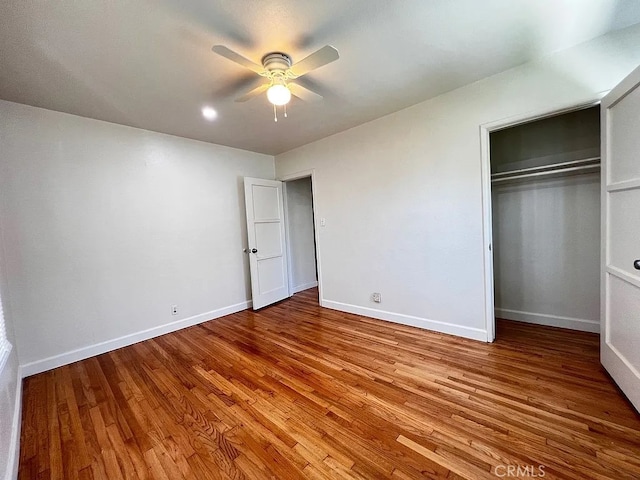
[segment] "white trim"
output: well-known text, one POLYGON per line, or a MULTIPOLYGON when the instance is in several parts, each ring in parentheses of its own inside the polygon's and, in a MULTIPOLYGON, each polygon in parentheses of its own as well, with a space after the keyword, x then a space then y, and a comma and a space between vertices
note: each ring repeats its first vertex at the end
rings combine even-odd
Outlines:
POLYGON ((315 282, 311 282, 292 287, 292 292, 293 294, 309 289, 313 288, 318 286, 318 281, 313 281, 315 282))
POLYGON ((635 179, 614 183, 608 184, 606 187, 606 192, 615 192, 628 190, 635 189, 640 187, 640 179, 635 179))
MULTIPOLYGON (((289 209, 288 200, 287 181, 282 181, 283 189, 283 201, 284 213, 285 235, 285 246, 287 257, 288 259, 292 259, 291 250, 291 239, 289 219, 289 209)), ((295 293, 293 283, 293 271, 292 260, 287 263, 288 289, 289 298, 295 293)))
POLYGON ((296 180, 308 177, 313 177, 314 173, 315 173, 315 169, 310 169, 302 171, 301 171, 288 174, 278 178, 276 179, 283 182, 296 180))
POLYGON ((487 333, 485 330, 469 327, 408 315, 385 311, 364 307, 328 300, 323 300, 321 305, 326 308, 378 319, 392 322, 404 325, 416 327, 475 340, 487 342, 487 333))
POLYGON ((4 314, 2 298, 0 296, 0 374, 1 374, 11 351, 12 346, 7 337, 6 326, 4 314))
POLYGON ((610 171, 608 160, 610 157, 610 146, 608 141, 608 137, 611 125, 610 118, 610 111, 607 107, 608 97, 604 97, 601 107, 601 217, 601 227, 600 270, 601 275, 600 280, 600 314, 601 322, 600 361, 603 366, 607 364, 606 360, 616 356, 606 347, 609 341, 608 314, 608 301, 607 296, 609 275, 606 269, 609 264, 608 245, 607 238, 609 238, 608 211, 608 203, 609 193, 607 188, 610 182, 610 171))
POLYGON ((563 328, 588 332, 595 333, 600 333, 600 322, 597 320, 593 320, 538 313, 521 311, 508 309, 495 308, 495 317, 527 323, 543 325, 563 328))
MULTIPOLYGON (((323 295, 322 272, 321 252, 320 231, 320 217, 319 202, 318 198, 316 173, 315 169, 309 169, 285 175, 277 179, 286 184, 286 182, 303 178, 311 177, 312 189, 312 202, 314 217, 314 225, 315 247, 316 258, 317 280, 317 284, 319 296, 319 304, 323 307, 323 295)), ((287 216, 285 214, 285 222, 288 224, 287 216)))
POLYGON ((251 300, 214 310, 173 322, 96 344, 84 347, 36 361, 25 364, 21 366, 23 378, 104 353, 162 335, 183 329, 201 323, 244 310, 252 306, 251 300))
POLYGON ((481 125, 481 128, 486 129, 490 132, 492 132, 543 119, 577 111, 599 105, 608 91, 602 91, 584 100, 575 102, 571 102, 555 108, 539 110, 511 116, 503 119, 485 123, 481 125))
POLYGON ((636 395, 628 395, 624 392, 636 392, 640 381, 640 376, 637 371, 617 349, 607 341, 602 341, 601 335, 601 342, 600 357, 601 363, 607 371, 612 371, 616 372, 615 382, 638 412, 640 412, 640 403, 636 395))
POLYGON ((3 339, 0 339, 0 375, 1 375, 8 359, 13 346, 7 341, 3 339))
POLYGON ((484 271, 485 317, 485 326, 487 333, 487 342, 495 342, 494 296, 493 249, 491 180, 489 131, 487 127, 481 126, 480 131, 481 157, 482 204, 483 218, 483 265, 484 271))
POLYGON ((611 265, 605 267, 606 273, 613 275, 624 281, 633 285, 640 288, 640 279, 636 276, 632 275, 621 269, 611 265))
POLYGON ((521 114, 479 125, 481 153, 481 182, 483 227, 483 254, 484 276, 485 306, 485 327, 487 334, 487 341, 492 343, 495 339, 494 288, 493 255, 492 248, 493 237, 492 210, 490 163, 490 133, 499 130, 529 122, 576 111, 598 105, 608 92, 604 91, 596 94, 591 98, 576 102, 572 102, 559 107, 521 114))
POLYGON ((609 92, 602 102, 603 110, 607 111, 617 104, 629 94, 634 89, 639 85, 638 79, 640 75, 640 67, 637 67, 629 74, 609 92))
POLYGON ((20 366, 17 370, 16 391, 11 431, 11 438, 8 452, 9 456, 5 473, 5 480, 15 480, 18 476, 20 445, 21 422, 22 416, 22 374, 20 366))

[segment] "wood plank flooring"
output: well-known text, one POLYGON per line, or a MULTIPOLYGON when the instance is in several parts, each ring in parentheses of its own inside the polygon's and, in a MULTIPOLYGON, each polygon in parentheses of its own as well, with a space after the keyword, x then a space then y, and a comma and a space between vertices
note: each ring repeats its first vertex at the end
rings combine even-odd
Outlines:
POLYGON ((158 479, 435 478, 468 479, 525 478, 610 479, 640 478, 640 419, 598 364, 598 335, 499 321, 496 344, 477 342, 320 308, 314 289, 256 313, 245 311, 24 379, 20 479, 158 479))

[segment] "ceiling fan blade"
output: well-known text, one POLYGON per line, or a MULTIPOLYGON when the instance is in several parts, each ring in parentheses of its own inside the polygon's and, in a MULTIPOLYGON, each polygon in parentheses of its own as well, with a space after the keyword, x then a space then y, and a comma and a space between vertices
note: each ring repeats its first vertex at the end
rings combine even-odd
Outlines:
POLYGON ((317 102, 323 100, 322 96, 303 86, 295 83, 290 83, 287 84, 292 94, 297 97, 306 102, 311 102, 309 103, 317 102))
POLYGON ((293 65, 289 70, 298 77, 306 74, 313 70, 332 62, 338 59, 339 57, 338 51, 333 47, 328 44, 317 51, 311 54, 302 60, 293 65))
POLYGON ((235 102, 245 102, 261 94, 266 91, 269 87, 268 83, 261 85, 251 90, 242 96, 235 99, 235 102))
POLYGON ((265 78, 254 74, 253 72, 247 70, 242 73, 237 75, 237 78, 230 82, 222 85, 211 92, 214 98, 232 97, 233 98, 245 92, 249 91, 265 82, 265 78))
POLYGON ((249 69, 258 74, 262 73, 264 70, 264 68, 239 54, 222 45, 215 45, 212 47, 212 51, 244 67, 249 69))

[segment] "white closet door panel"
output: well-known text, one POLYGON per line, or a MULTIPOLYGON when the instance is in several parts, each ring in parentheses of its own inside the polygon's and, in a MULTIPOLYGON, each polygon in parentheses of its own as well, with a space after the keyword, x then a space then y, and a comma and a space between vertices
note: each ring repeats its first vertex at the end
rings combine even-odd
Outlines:
POLYGON ((258 295, 267 295, 287 287, 286 282, 286 278, 283 273, 285 270, 282 257, 274 257, 260 261, 260 274, 257 280, 258 282, 258 295))
POLYGON ((280 256, 283 254, 284 240, 282 237, 282 230, 280 224, 275 222, 270 223, 256 223, 255 225, 256 245, 260 246, 258 258, 261 259, 273 256, 280 256))
MULTIPOLYGON (((610 322, 608 334, 610 344, 614 345, 620 357, 624 359, 628 365, 640 365, 640 329, 636 328, 640 321, 640 301, 639 288, 618 277, 611 275, 609 279, 607 304, 608 314, 617 321, 610 322)), ((632 367, 639 376, 636 368, 632 367)))
POLYGON ((251 185, 251 187, 253 198, 253 205, 254 221, 277 220, 280 218, 279 211, 279 192, 277 186, 251 185))
POLYGON ((608 113, 608 128, 610 135, 610 144, 616 153, 616 161, 609 164, 610 183, 617 183, 636 179, 640 179, 640 133, 637 128, 639 122, 640 102, 640 89, 634 89, 621 101, 611 107, 608 113))
POLYGON ((617 234, 610 236, 609 257, 609 266, 614 267, 640 280, 640 271, 633 268, 634 260, 640 256, 640 238, 636 235, 640 230, 640 212, 637 208, 640 204, 640 189, 629 190, 617 192, 609 197, 609 229, 617 234))

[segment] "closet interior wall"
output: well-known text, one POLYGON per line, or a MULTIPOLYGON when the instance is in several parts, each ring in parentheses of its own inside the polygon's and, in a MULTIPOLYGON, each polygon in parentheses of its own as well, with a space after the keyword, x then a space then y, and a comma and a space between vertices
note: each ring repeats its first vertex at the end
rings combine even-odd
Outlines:
POLYGON ((600 125, 599 106, 512 127, 491 133, 490 142, 491 152, 495 309, 495 317, 594 332, 599 332, 600 300, 600 125))

